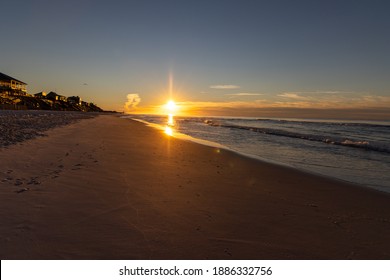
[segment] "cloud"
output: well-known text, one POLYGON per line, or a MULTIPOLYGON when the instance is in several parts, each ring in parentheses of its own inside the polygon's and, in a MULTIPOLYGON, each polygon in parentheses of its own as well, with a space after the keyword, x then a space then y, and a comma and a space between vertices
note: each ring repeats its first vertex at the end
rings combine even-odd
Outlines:
POLYGON ((360 119, 364 118, 369 119, 388 119, 390 116, 390 96, 385 96, 367 95, 353 98, 330 95, 323 98, 303 100, 296 99, 288 100, 266 100, 266 99, 251 101, 237 101, 203 102, 192 102, 188 101, 179 103, 182 109, 181 112, 184 115, 214 116, 218 115, 223 116, 252 116, 289 117, 330 118, 340 117, 349 118, 360 119))
MULTIPOLYGON (((261 116, 261 112, 265 110, 271 109, 275 112, 279 112, 282 116, 286 110, 301 110, 300 112, 305 112, 303 110, 318 110, 315 112, 321 112, 326 109, 329 113, 333 110, 343 110, 367 112, 371 109, 370 113, 372 116, 377 108, 379 117, 383 118, 390 116, 390 96, 386 95, 380 95, 364 92, 353 92, 330 90, 329 91, 285 92, 281 92, 273 94, 267 93, 263 94, 259 93, 247 93, 243 92, 227 94, 223 96, 230 96, 223 101, 184 101, 176 102, 179 108, 178 115, 223 115, 227 116, 231 113, 235 115, 256 115, 261 116), (249 96, 249 98, 238 98, 241 97, 249 96), (387 109, 388 113, 384 114, 387 109)), ((157 106, 139 107, 134 110, 133 104, 129 109, 133 108, 132 113, 142 113, 165 114, 166 112, 161 105, 157 106)))
POLYGON ((308 93, 324 94, 347 94, 354 93, 356 92, 348 91, 318 91, 314 92, 310 92, 308 93))
POLYGON ((208 108, 244 108, 261 107, 265 106, 265 104, 269 105, 269 102, 266 100, 255 100, 250 102, 246 101, 213 101, 209 102, 205 101, 192 101, 178 102, 177 104, 184 110, 188 108, 192 108, 191 109, 195 108, 199 109, 208 108))
POLYGON ((363 92, 344 91, 336 90, 318 90, 314 91, 301 91, 289 92, 285 92, 281 94, 277 95, 280 96, 295 98, 290 96, 294 96, 292 95, 300 96, 305 96, 312 95, 316 96, 321 95, 337 95, 356 94, 362 94, 363 92))
POLYGON ((239 93, 225 94, 232 97, 247 96, 260 96, 265 94, 259 93, 250 93, 240 92, 242 93, 239 93))
POLYGON ((210 88, 215 89, 236 89, 240 88, 240 86, 234 85, 211 85, 210 88))
POLYGON ((313 96, 302 96, 296 93, 290 93, 282 93, 277 95, 280 99, 275 99, 265 98, 252 101, 230 101, 208 102, 181 102, 182 108, 193 108, 195 107, 200 109, 205 108, 243 108, 241 109, 250 108, 266 108, 264 107, 273 108, 306 108, 329 109, 339 109, 376 108, 390 108, 390 96, 370 95, 366 94, 362 95, 355 94, 351 96, 350 94, 345 95, 333 94, 313 96))
POLYGON ((124 106, 124 108, 125 112, 134 110, 141 101, 139 94, 135 93, 131 93, 127 95, 127 101, 124 106))
POLYGON ((305 100, 309 98, 307 97, 302 96, 297 93, 291 92, 285 92, 287 93, 278 94, 279 97, 290 98, 290 99, 305 100))
POLYGON ((385 96, 375 95, 363 92, 339 91, 315 91, 311 92, 288 92, 276 95, 283 98, 282 99, 276 100, 274 104, 281 107, 310 108, 349 108, 381 108, 390 107, 390 96, 385 96))

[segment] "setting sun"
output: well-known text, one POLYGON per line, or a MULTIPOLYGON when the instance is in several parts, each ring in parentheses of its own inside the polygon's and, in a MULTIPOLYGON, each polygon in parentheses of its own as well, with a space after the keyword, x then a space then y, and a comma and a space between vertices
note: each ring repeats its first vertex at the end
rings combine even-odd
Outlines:
POLYGON ((173 100, 169 100, 166 105, 166 108, 170 111, 174 111, 177 107, 174 101, 173 100))

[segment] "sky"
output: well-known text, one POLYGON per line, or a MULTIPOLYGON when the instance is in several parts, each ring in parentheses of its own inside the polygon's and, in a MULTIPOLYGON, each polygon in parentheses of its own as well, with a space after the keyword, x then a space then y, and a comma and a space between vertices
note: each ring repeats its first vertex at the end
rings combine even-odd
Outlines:
POLYGON ((104 109, 140 113, 160 113, 162 104, 173 98, 182 114, 293 117, 305 116, 338 118, 352 115, 356 118, 390 118, 390 32, 389 1, 329 0, 325 1, 237 0, 158 1, 144 0, 110 1, 70 0, 64 1, 46 0, 24 1, 15 0, 2 3, 0 58, 0 71, 28 83, 28 93, 55 91, 65 96, 78 95, 84 100, 93 102, 104 109))

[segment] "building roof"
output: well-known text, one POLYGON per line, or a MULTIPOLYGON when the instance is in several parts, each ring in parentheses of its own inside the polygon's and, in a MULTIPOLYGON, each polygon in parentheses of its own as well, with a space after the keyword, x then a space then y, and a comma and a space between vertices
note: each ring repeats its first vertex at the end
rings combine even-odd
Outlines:
POLYGON ((27 84, 19 80, 4 74, 0 72, 0 80, 6 81, 10 81, 13 80, 23 84, 27 85, 27 84))
POLYGON ((62 98, 66 98, 68 97, 55 93, 57 92, 50 91, 52 92, 47 93, 46 97, 51 98, 55 97, 62 98))
POLYGON ((39 95, 46 96, 47 94, 48 93, 41 91, 43 92, 39 92, 35 94, 33 95, 35 96, 41 96, 39 95))

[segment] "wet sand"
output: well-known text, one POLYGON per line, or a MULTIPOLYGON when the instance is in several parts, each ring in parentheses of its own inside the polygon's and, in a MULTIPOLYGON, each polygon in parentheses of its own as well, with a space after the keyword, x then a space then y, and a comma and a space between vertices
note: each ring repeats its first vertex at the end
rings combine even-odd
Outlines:
POLYGON ((0 259, 390 259, 390 195, 346 183, 243 157, 231 152, 172 138, 143 124, 109 115, 104 115, 47 131, 48 137, 42 137, 0 149, 0 259))

